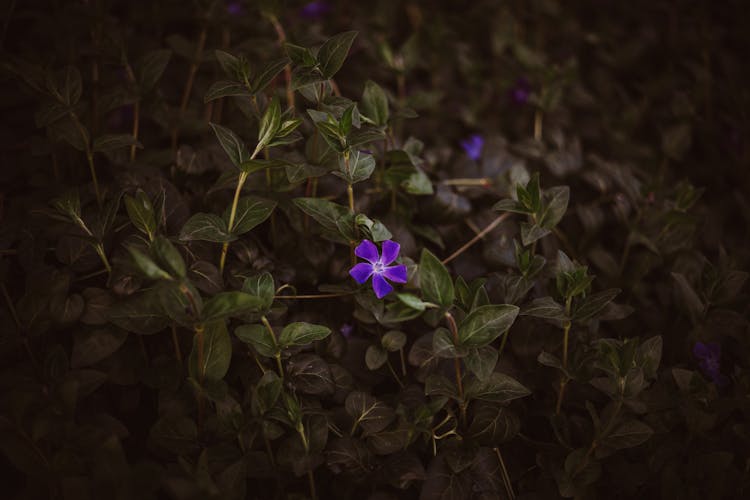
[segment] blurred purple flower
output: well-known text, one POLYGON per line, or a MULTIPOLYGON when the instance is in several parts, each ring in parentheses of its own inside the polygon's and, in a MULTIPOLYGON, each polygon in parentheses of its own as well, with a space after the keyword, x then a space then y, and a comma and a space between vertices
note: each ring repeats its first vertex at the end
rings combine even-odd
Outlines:
POLYGON ((372 283, 373 289, 378 299, 382 298, 394 289, 385 278, 396 283, 407 283, 407 269, 405 265, 388 266, 398 257, 401 245, 390 240, 382 242, 382 255, 379 254, 377 247, 372 241, 364 239, 355 249, 355 255, 368 261, 356 264, 348 273, 359 283, 363 284, 372 276, 372 283))
POLYGON ((720 373, 720 366, 721 348, 720 344, 714 342, 705 344, 701 342, 697 342, 694 346, 693 351, 694 356, 699 360, 699 366, 702 372, 713 381, 716 385, 721 386, 725 385, 728 381, 726 377, 720 373))
POLYGON ((241 15, 244 11, 241 1, 233 1, 226 4, 227 11, 230 15, 235 16, 241 15))
POLYGON ((477 161, 480 159, 482 151, 484 144, 484 140, 482 136, 478 134, 475 134, 466 139, 460 142, 460 144, 467 154, 472 160, 477 161))
POLYGON ((353 331, 353 327, 351 324, 345 323, 341 325, 340 330, 339 330, 343 337, 348 338, 350 337, 353 331))
POLYGON ((308 3, 300 9, 300 16, 307 19, 311 20, 319 18, 327 14, 331 9, 331 7, 329 3, 323 0, 319 0, 308 3))
POLYGON ((531 86, 529 81, 524 77, 520 77, 516 82, 514 86, 509 90, 510 97, 512 101, 518 104, 526 104, 530 98, 531 92, 531 86))

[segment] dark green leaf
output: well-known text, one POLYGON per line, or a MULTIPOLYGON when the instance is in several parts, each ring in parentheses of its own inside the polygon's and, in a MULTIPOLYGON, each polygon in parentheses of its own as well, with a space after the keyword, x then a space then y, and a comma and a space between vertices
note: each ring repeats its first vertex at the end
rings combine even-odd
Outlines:
POLYGON ((653 429, 641 421, 635 420, 628 420, 619 426, 600 441, 602 446, 617 450, 631 448, 640 445, 649 439, 653 434, 653 429))
POLYGON ((349 394, 345 401, 345 410, 354 420, 354 426, 359 426, 364 430, 366 435, 376 433, 384 430, 395 418, 395 414, 394 410, 367 393, 359 391, 354 391, 349 394))
POLYGON ((341 33, 330 38, 320 47, 317 57, 322 75, 327 79, 331 78, 340 70, 352 44, 358 33, 355 30, 341 33))
POLYGON ((138 147, 143 147, 131 134, 110 134, 101 136, 95 139, 92 146, 92 152, 108 152, 134 145, 138 147))
POLYGON ((135 72, 137 76, 141 93, 147 93, 152 89, 161 78, 171 58, 172 51, 168 49, 150 51, 140 59, 135 65, 135 72))
POLYGON ((375 82, 369 80, 365 83, 365 87, 362 98, 362 110, 365 115, 373 121, 375 125, 382 126, 387 125, 389 114, 388 100, 386 95, 382 88, 375 82))
POLYGON ((244 325, 240 326, 235 329, 235 335, 243 342, 250 345, 262 356, 272 358, 279 352, 279 350, 271 334, 265 326, 257 324, 252 325, 244 325))
POLYGON ((589 295, 585 298, 582 304, 576 308, 572 315, 575 321, 585 321, 595 316, 599 313, 620 293, 621 289, 609 289, 589 295))
POLYGON ((369 370, 376 370, 385 365, 388 360, 388 352, 380 345, 374 344, 367 347, 365 354, 365 364, 369 370))
POLYGON ((308 215, 314 219, 325 228, 332 231, 338 231, 338 224, 339 219, 350 213, 347 207, 319 198, 296 198, 292 200, 295 205, 308 215))
POLYGON ((232 353, 232 344, 224 319, 205 324, 202 336, 196 333, 193 337, 193 348, 190 355, 189 362, 190 376, 197 380, 205 380, 215 381, 223 379, 229 369, 232 353), (203 345, 202 350, 199 346, 202 338, 203 345), (200 358, 202 352, 202 360, 200 358))
POLYGON ((486 380, 494 370, 498 360, 499 355, 498 350, 491 346, 486 346, 481 348, 472 350, 464 359, 467 370, 472 373, 481 381, 486 380))
POLYGON ((185 241, 198 240, 216 242, 224 242, 236 240, 237 236, 228 232, 226 222, 221 218, 215 214, 203 213, 195 213, 184 225, 180 233, 180 240, 185 241))
POLYGON ((376 166, 376 161, 372 155, 358 151, 352 151, 349 155, 348 159, 344 156, 340 157, 338 164, 339 170, 332 173, 345 180, 348 184, 353 184, 364 181, 370 178, 376 166))
POLYGON ((288 58, 282 58, 268 63, 259 71, 253 80, 251 86, 253 93, 257 93, 262 92, 281 71, 283 71, 289 62, 288 58))
POLYGON ((87 367, 107 358, 118 350, 126 341, 128 334, 126 331, 114 328, 90 331, 86 330, 76 332, 73 337, 73 346, 71 358, 71 367, 76 368, 87 367))
POLYGON ((302 322, 295 322, 288 325, 283 329, 278 342, 283 346, 298 345, 306 345, 325 338, 332 332, 328 327, 302 322))
POLYGON ((295 388, 302 393, 317 396, 331 394, 335 391, 335 386, 329 366, 323 359, 314 354, 301 354, 291 358, 288 363, 290 377, 295 388))
POLYGON ((260 379, 254 390, 253 407, 257 409, 257 414, 263 415, 270 409, 274 407, 280 396, 283 388, 283 383, 277 374, 272 371, 266 371, 260 379))
POLYGON ((262 273, 245 279, 243 284, 242 291, 259 298, 261 302, 261 310, 269 310, 274 300, 275 287, 274 289, 274 280, 271 274, 267 272, 262 273))
POLYGON ((545 319, 564 321, 568 319, 565 313, 565 308, 551 297, 544 297, 535 299, 528 305, 523 308, 520 314, 523 315, 537 317, 545 319))
POLYGON ((167 272, 160 267, 149 257, 134 247, 128 247, 128 250, 139 270, 148 278, 154 280, 165 279, 169 280, 172 279, 168 272, 167 272))
POLYGON ((206 103, 219 98, 231 96, 249 97, 253 94, 248 90, 244 84, 233 81, 224 80, 222 81, 214 82, 209 88, 204 97, 204 102, 206 103))
MULTIPOLYGON (((277 202, 256 197, 248 196, 239 199, 233 226, 230 231, 233 235, 238 236, 246 233, 266 220, 272 214, 277 202)), ((224 214, 224 221, 228 222, 230 215, 229 206, 224 214)))
POLYGON ((498 372, 494 372, 485 380, 471 379, 465 385, 465 396, 467 400, 476 399, 503 404, 515 399, 527 396, 532 393, 528 389, 510 376, 498 372))
POLYGON ((250 155, 243 141, 233 132, 229 129, 213 123, 209 123, 221 145, 234 165, 239 168, 241 164, 250 159, 250 155))
POLYGON ((156 220, 152 204, 148 196, 145 192, 139 189, 136 193, 135 197, 131 197, 127 195, 124 196, 125 206, 129 217, 134 226, 140 231, 152 238, 156 231, 157 227, 156 220))
POLYGON ((520 421, 517 415, 506 407, 483 403, 476 406, 473 413, 474 415, 468 430, 469 435, 480 443, 486 446, 495 446, 500 443, 507 442, 517 435, 520 429, 520 421))
POLYGON ((510 328, 518 314, 519 310, 518 306, 508 305, 486 305, 476 309, 467 316, 461 323, 458 330, 459 339, 462 346, 478 348, 489 344, 510 328))
POLYGON ((272 141, 279 131, 281 124, 281 110, 279 101, 277 97, 274 97, 270 102, 266 110, 261 119, 258 136, 258 144, 256 149, 259 150, 267 146, 272 141))
POLYGON ((157 236, 154 240, 151 245, 152 250, 164 268, 172 274, 180 278, 184 278, 186 275, 186 270, 185 263, 179 252, 168 239, 162 236, 157 236))
POLYGON ((381 345, 388 351, 394 352, 398 351, 404 347, 406 343, 407 338, 405 333, 397 330, 391 330, 386 333, 381 339, 381 345))
POLYGON ((422 252, 419 267, 419 274, 420 286, 424 300, 435 303, 445 308, 449 307, 453 304, 454 296, 454 287, 449 273, 447 269, 438 258, 427 249, 423 249, 422 252))
POLYGON ((432 345, 433 355, 440 358, 451 358, 462 357, 465 353, 456 346, 450 332, 447 328, 441 327, 435 330, 432 341, 432 345))
POLYGON ((256 312, 260 310, 262 303, 260 298, 249 294, 237 291, 229 291, 220 293, 207 300, 202 311, 202 317, 203 321, 207 322, 225 318, 231 316, 236 316, 252 312, 256 312))
POLYGON ((228 77, 236 79, 241 75, 242 64, 237 57, 224 51, 219 50, 215 50, 214 53, 217 60, 228 77))

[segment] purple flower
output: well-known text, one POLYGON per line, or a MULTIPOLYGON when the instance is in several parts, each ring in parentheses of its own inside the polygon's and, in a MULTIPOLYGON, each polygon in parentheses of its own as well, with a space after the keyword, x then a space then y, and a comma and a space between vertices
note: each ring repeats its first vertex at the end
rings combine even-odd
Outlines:
POLYGON ((242 5, 240 1, 233 1, 226 4, 227 11, 230 15, 235 16, 241 15, 244 10, 242 5))
POLYGON ((470 158, 475 161, 479 160, 481 156, 482 151, 484 144, 484 140, 482 136, 478 134, 474 134, 467 139, 463 140, 460 144, 470 158))
POLYGON ((522 77, 516 81, 514 86, 509 90, 510 97, 512 101, 518 104, 526 104, 528 101, 531 94, 531 89, 530 82, 526 78, 522 77))
POLYGON ((325 0, 319 0, 308 3, 300 9, 300 16, 307 19, 316 19, 325 15, 331 10, 331 6, 325 0))
POLYGON ((378 251, 377 246, 372 242, 365 239, 355 248, 355 254, 369 262, 356 264, 348 273, 359 283, 363 284, 372 276, 372 286, 376 295, 380 300, 394 289, 385 278, 396 283, 407 283, 407 269, 405 265, 388 266, 398 257, 401 245, 390 240, 382 242, 382 257, 378 251))
POLYGON ((701 342, 697 342, 694 346, 693 351, 694 356, 699 360, 699 366, 702 372, 708 377, 712 379, 715 384, 720 386, 725 385, 728 381, 726 377, 720 373, 720 366, 721 348, 720 344, 714 342, 705 344, 701 342))
POLYGON ((350 337, 353 331, 353 327, 351 324, 345 323, 341 325, 340 330, 339 330, 343 337, 348 338, 350 337))

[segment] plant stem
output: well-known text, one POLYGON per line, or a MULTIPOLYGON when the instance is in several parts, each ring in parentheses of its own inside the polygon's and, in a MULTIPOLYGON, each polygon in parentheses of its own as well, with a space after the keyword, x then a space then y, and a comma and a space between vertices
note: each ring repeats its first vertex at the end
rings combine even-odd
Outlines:
POLYGON ((183 362, 182 355, 177 334, 176 324, 175 326, 174 322, 171 326, 172 339, 176 358, 182 367, 183 362))
POLYGON ((461 178, 449 179, 442 181, 442 185, 462 186, 471 187, 487 187, 491 185, 491 179, 486 177, 482 178, 461 178))
MULTIPOLYGON (((464 399, 464 393, 462 381, 461 363, 460 358, 456 357, 454 359, 454 366, 457 389, 460 402, 460 407, 462 422, 466 422, 466 403, 464 399)), ((460 343, 457 326, 455 320, 451 314, 446 311, 444 315, 452 335, 455 346, 460 343)))
MULTIPOLYGON (((556 414, 559 415, 561 411, 561 408, 564 397, 566 387, 568 380, 567 374, 568 358, 569 336, 572 323, 568 318, 563 324, 563 356, 562 363, 564 372, 560 382, 560 388, 556 405, 556 414)), ((570 312, 572 300, 572 297, 567 297, 565 305, 565 311, 566 317, 570 317, 570 312)))
POLYGON ((205 405, 205 400, 203 396, 202 388, 204 377, 204 333, 205 329, 204 324, 200 323, 195 326, 195 333, 197 336, 197 346, 198 372, 199 382, 201 386, 201 390, 198 394, 198 428, 201 429, 204 421, 205 405))
POLYGON ((347 292, 324 294, 298 295, 274 295, 274 299, 285 299, 289 300, 296 299, 322 299, 342 297, 352 295, 357 292, 351 291, 347 292))
POLYGON ((509 500, 515 500, 515 496, 509 475, 508 475, 506 466, 500 451, 498 447, 495 447, 494 450, 498 458, 501 469, 501 476, 508 495, 509 500))
MULTIPOLYGON (((181 120, 187 108, 189 101, 194 81, 199 65, 202 54, 204 49, 207 36, 207 26, 204 24, 200 33, 195 53, 191 64, 181 100, 178 117, 178 120, 181 120)), ((179 123, 174 125, 172 132, 171 142, 172 150, 175 151, 177 146, 179 123)))
POLYGON ((474 237, 461 247, 448 257, 443 260, 442 263, 446 264, 453 260, 464 252, 496 227, 511 215, 507 212, 502 214, 486 227, 474 237))
MULTIPOLYGON (((291 64, 287 64, 284 69, 286 90, 287 104, 288 108, 295 108, 295 101, 294 92, 292 88, 292 77, 291 64)), ((283 47, 286 42, 286 35, 284 30, 276 16, 270 15, 269 19, 273 26, 277 34, 279 46, 283 48, 283 47)))
POLYGON ((105 253, 102 243, 96 243, 94 247, 102 262, 109 276, 111 276, 112 269, 105 253))
POLYGON ((389 370, 392 375, 398 384, 403 390, 404 386, 404 385, 395 371, 392 365, 388 359, 386 363, 389 370))
POLYGON ((277 349, 276 350, 275 357, 280 378, 283 380, 284 378, 284 373, 283 366, 281 360, 281 354, 278 348, 278 341, 275 333, 273 329, 265 316, 262 316, 261 319, 262 322, 269 332, 277 349))
POLYGON ((535 112, 534 121, 534 139, 538 141, 542 140, 542 129, 543 113, 541 109, 537 108, 535 112))
MULTIPOLYGON (((242 188, 247 178, 248 174, 242 171, 239 176, 230 212, 230 215, 228 223, 228 231, 231 233, 236 215, 238 203, 242 188)), ((229 242, 224 242, 222 248, 220 260, 219 273, 223 274, 227 254, 229 246, 229 242)))

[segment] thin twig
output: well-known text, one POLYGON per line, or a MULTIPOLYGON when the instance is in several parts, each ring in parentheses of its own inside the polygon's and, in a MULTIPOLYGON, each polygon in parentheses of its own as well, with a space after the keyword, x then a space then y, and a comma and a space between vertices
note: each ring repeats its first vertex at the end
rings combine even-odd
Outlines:
POLYGON ((464 252, 496 227, 511 215, 507 212, 502 214, 498 217, 484 229, 474 237, 461 247, 448 257, 443 260, 442 263, 446 264, 453 260, 464 252))

